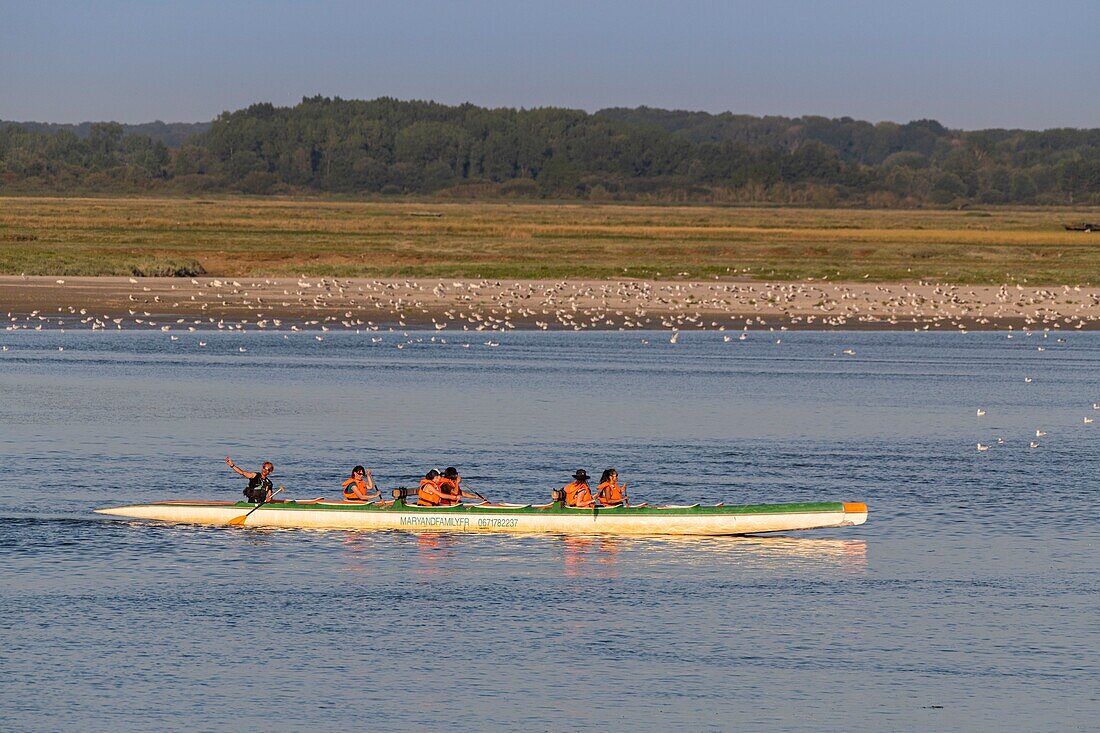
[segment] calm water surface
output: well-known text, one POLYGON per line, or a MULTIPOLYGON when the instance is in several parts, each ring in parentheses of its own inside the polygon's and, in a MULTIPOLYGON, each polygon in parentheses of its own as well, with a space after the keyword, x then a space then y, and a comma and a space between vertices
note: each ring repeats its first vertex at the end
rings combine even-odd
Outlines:
POLYGON ((487 337, 429 334, 183 334, 42 332, 0 333, 0 535, 0 729, 14 731, 291 730, 794 730, 799 731, 1094 730, 1100 709, 1100 563, 1096 501, 1100 424, 1085 425, 1100 397, 1100 334, 1034 334, 783 333, 725 342, 721 333, 686 333, 672 346, 666 334, 532 333, 487 337), (427 467, 457 465, 471 487, 506 501, 542 501, 580 465, 593 472, 615 465, 637 501, 867 500, 872 513, 866 526, 787 536, 682 540, 435 535, 150 526, 90 514, 93 507, 164 497, 234 499, 244 486, 222 463, 227 452, 249 469, 269 458, 291 497, 333 496, 354 463, 370 465, 383 486, 412 485, 427 467))

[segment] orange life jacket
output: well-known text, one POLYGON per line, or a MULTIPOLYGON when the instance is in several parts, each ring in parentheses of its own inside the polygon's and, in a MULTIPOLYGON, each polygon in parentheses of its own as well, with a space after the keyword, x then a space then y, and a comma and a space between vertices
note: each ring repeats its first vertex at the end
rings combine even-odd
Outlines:
POLYGON ((619 504, 623 503, 625 498, 623 488, 618 485, 617 481, 610 480, 599 484, 597 491, 597 495, 601 504, 606 505, 619 504))
POLYGON ((446 506, 454 505, 460 503, 461 499, 459 481, 440 476, 437 480, 437 487, 441 501, 441 505, 446 506))
POLYGON ((565 502, 567 506, 575 507, 584 504, 590 504, 592 501, 592 495, 589 486, 584 482, 573 482, 563 487, 565 494, 565 502))
POLYGON ((362 479, 353 477, 344 481, 342 485, 345 499, 362 501, 369 490, 367 483, 362 479), (360 493, 355 492, 357 488, 360 493))
POLYGON ((423 506, 438 506, 442 504, 443 499, 439 491, 438 484, 438 479, 434 480, 425 478, 420 481, 418 492, 418 505, 423 506))

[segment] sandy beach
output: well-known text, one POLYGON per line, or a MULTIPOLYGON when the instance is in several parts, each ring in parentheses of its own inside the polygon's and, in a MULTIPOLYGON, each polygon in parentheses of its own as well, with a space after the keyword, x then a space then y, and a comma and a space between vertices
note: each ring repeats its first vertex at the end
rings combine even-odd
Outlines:
POLYGON ((431 279, 233 278, 23 277, 0 277, 0 313, 6 314, 7 328, 70 327, 105 328, 281 328, 433 328, 439 330, 606 329, 970 329, 979 330, 1031 328, 1091 329, 1100 327, 1100 288, 1076 287, 981 286, 916 283, 713 281, 586 281, 431 279))

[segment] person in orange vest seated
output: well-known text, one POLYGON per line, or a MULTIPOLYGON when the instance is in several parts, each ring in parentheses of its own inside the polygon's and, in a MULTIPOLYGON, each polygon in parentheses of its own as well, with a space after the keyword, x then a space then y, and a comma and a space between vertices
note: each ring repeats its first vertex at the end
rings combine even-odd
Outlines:
POLYGON ((591 507, 595 506, 591 491, 588 484, 590 477, 584 469, 578 469, 573 476, 574 481, 562 487, 565 494, 565 505, 571 507, 591 507))
POLYGON ((344 498, 350 501, 369 501, 377 499, 381 496, 380 492, 376 491, 371 471, 358 464, 353 468, 351 477, 345 480, 342 485, 344 498))
POLYGON ((488 501, 485 497, 475 492, 471 492, 461 488, 461 477, 458 473, 456 468, 452 466, 445 469, 439 479, 437 487, 443 501, 442 505, 452 505, 461 503, 462 498, 478 499, 484 502, 488 501))
POLYGON ((422 506, 438 506, 443 505, 443 498, 439 490, 440 474, 438 470, 431 469, 420 482, 418 490, 418 498, 417 505, 422 506))
POLYGON ((597 498, 601 506, 614 506, 621 505, 626 506, 628 502, 625 483, 620 486, 617 481, 618 477, 617 471, 612 468, 607 468, 602 475, 597 490, 597 498))

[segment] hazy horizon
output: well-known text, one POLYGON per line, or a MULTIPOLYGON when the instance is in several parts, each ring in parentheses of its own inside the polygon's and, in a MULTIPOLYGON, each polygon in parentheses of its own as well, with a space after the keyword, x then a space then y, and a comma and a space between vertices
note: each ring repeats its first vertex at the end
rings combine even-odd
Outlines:
POLYGON ((0 120, 73 124, 88 121, 151 122, 206 122, 225 112, 266 100, 282 107, 317 94, 353 99, 390 97, 495 107, 567 107, 592 111, 609 107, 648 107, 752 115, 848 117, 874 122, 934 119, 953 129, 1100 127, 1100 101, 1093 76, 1100 63, 1098 44, 1066 42, 1071 31, 1098 25, 1100 6, 1078 1, 1044 5, 980 0, 961 6, 946 2, 891 6, 859 0, 826 5, 801 0, 770 8, 735 2, 560 2, 551 6, 497 2, 376 4, 339 1, 316 3, 199 0, 177 5, 95 0, 45 5, 0 0, 0 120))

